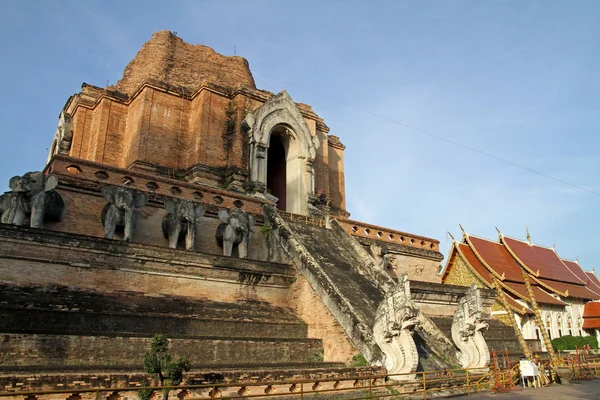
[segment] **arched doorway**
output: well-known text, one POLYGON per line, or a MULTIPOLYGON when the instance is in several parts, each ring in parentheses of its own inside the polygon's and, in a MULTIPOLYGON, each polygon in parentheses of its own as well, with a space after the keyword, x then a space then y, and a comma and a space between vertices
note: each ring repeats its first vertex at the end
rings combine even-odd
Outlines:
POLYGON ((270 135, 269 146, 267 156, 267 179, 266 183, 267 187, 267 193, 271 194, 279 199, 277 205, 280 210, 286 210, 287 200, 286 201, 287 184, 286 186, 287 172, 286 149, 284 143, 284 137, 282 132, 275 131, 270 135))
POLYGON ((303 116, 285 90, 270 99, 254 111, 247 114, 244 120, 244 125, 249 137, 250 152, 249 157, 249 175, 248 188, 255 191, 257 196, 270 193, 274 196, 279 198, 278 207, 283 210, 297 214, 308 215, 308 203, 310 196, 314 194, 314 162, 320 142, 311 132, 303 116))

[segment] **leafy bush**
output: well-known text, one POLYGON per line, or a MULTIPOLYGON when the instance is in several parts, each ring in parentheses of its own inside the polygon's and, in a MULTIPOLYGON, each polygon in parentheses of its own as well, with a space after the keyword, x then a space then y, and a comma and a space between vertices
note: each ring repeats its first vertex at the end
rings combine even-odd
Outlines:
MULTIPOLYGON (((161 386, 177 386, 183 381, 183 371, 190 371, 190 364, 185 356, 176 360, 167 352, 169 343, 167 337, 162 334, 157 334, 152 339, 150 351, 146 353, 143 362, 144 370, 150 374, 157 374, 160 382, 161 386)), ((165 400, 168 398, 169 390, 165 388, 163 398, 165 400)), ((145 396, 141 391, 139 396, 145 396)))
POLYGON ((563 336, 559 338, 553 339, 551 342, 554 349, 562 351, 567 350, 573 350, 576 348, 582 348, 586 345, 588 345, 593 349, 598 349, 598 343, 597 339, 593 336, 572 336, 563 336))

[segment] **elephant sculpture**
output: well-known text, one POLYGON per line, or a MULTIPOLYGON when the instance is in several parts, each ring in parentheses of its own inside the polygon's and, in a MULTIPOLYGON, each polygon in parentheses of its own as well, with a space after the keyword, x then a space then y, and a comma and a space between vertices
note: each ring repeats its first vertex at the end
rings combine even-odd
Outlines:
POLYGON ((127 187, 117 187, 107 186, 102 189, 102 195, 108 202, 103 209, 101 215, 101 220, 104 226, 104 238, 113 239, 117 227, 124 228, 124 235, 123 240, 128 242, 131 241, 136 222, 136 208, 143 207, 147 201, 145 194, 139 194, 127 187))
POLYGON ((164 237, 168 239, 169 247, 175 249, 180 238, 184 235, 185 239, 186 250, 194 250, 196 230, 199 219, 204 215, 205 209, 203 205, 193 203, 186 200, 167 199, 165 202, 165 207, 168 213, 164 218, 162 222, 162 228, 164 237))
POLYGON ((225 209, 221 209, 218 214, 219 218, 222 222, 218 227, 216 233, 217 244, 223 247, 223 254, 226 256, 231 256, 234 244, 238 246, 238 252, 239 258, 247 258, 248 246, 252 225, 254 225, 254 220, 253 216, 249 215, 239 208, 236 207, 228 211, 225 209))
POLYGON ((29 172, 21 176, 16 176, 10 179, 9 187, 13 190, 0 196, 0 210, 2 223, 12 224, 21 226, 26 224, 29 217, 29 227, 36 228, 43 228, 44 220, 60 221, 64 218, 65 210, 65 204, 59 193, 54 190, 58 183, 58 178, 54 175, 45 176, 43 172, 29 172))

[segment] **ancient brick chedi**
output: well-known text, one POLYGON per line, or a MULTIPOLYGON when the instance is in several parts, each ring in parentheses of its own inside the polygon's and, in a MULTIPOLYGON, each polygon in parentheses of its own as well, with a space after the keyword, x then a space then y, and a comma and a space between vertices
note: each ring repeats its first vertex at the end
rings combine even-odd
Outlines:
POLYGON ((61 123, 51 147, 51 155, 62 154, 107 165, 244 192, 271 194, 279 198, 279 209, 308 215, 308 202, 321 206, 327 205, 331 214, 345 216, 343 157, 344 146, 337 137, 328 135, 329 129, 308 105, 294 103, 285 91, 277 95, 257 89, 246 60, 240 57, 219 55, 207 46, 188 44, 171 32, 162 31, 154 34, 127 67, 122 78, 114 87, 102 88, 84 84, 81 92, 69 98, 61 116, 61 123))
MULTIPOLYGON (((493 290, 478 290, 477 307, 469 307, 464 286, 441 285, 439 273, 441 257, 437 240, 349 219, 345 204, 344 146, 309 106, 294 102, 286 91, 276 94, 257 89, 245 59, 222 56, 205 46, 188 44, 169 31, 156 32, 126 69, 122 79, 113 87, 101 88, 84 84, 81 92, 71 97, 62 110, 45 171, 16 175, 0 200, 0 313, 2 327, 0 382, 4 388, 56 388, 78 381, 90 386, 107 381, 106 368, 122 373, 124 385, 151 379, 140 371, 143 354, 154 334, 165 333, 172 341, 172 350, 190 357, 192 384, 214 379, 216 371, 222 381, 249 379, 243 369, 252 368, 254 375, 286 377, 340 377, 386 370, 401 374, 391 379, 412 380, 416 368, 435 369, 459 364, 451 331, 454 314, 467 321, 483 319, 494 300, 493 290), (359 354, 371 365, 364 370, 348 370, 345 365, 359 354)), ((503 332, 495 340, 507 341, 503 332)))

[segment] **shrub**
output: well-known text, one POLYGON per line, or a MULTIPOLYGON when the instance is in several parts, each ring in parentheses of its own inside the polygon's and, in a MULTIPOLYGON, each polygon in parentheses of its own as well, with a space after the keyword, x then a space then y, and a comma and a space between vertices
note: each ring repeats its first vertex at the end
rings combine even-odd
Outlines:
MULTIPOLYGON (((168 347, 169 343, 167 337, 162 334, 157 334, 152 339, 150 351, 145 354, 143 365, 145 371, 150 374, 157 374, 160 382, 160 386, 177 386, 183 381, 183 371, 190 371, 190 364, 185 356, 176 360, 168 353, 168 347)), ((163 399, 166 400, 168 397, 169 389, 164 389, 163 399)), ((139 396, 144 396, 141 390, 139 396)))
POLYGON ((587 345, 589 345, 591 349, 598 349, 598 343, 597 339, 593 336, 572 336, 563 336, 559 338, 553 339, 551 342, 554 349, 562 351, 567 350, 573 350, 577 348, 582 348, 587 345))

